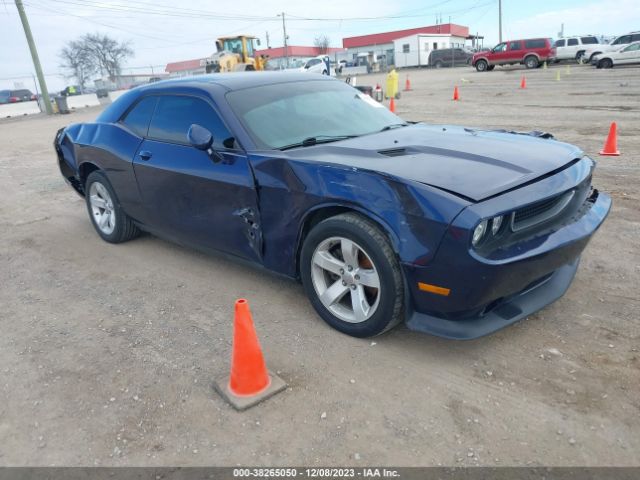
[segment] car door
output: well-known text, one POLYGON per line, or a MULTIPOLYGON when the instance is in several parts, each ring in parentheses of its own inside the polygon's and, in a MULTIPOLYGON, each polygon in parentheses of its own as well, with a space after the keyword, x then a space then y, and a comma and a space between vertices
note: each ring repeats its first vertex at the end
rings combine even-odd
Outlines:
POLYGON ((522 59, 524 51, 523 50, 521 41, 510 41, 507 52, 507 62, 512 63, 520 62, 522 59))
POLYGON ((246 156, 238 147, 232 135, 208 99, 190 95, 160 95, 146 135, 133 160, 136 179, 146 210, 146 219, 151 230, 178 242, 206 249, 217 249, 254 261, 261 260, 261 232, 258 218, 257 197, 253 175, 246 156), (209 152, 197 149, 188 143, 187 133, 192 123, 207 128, 213 134, 214 142, 209 152))
POLYGON ((567 39, 567 44, 566 51, 567 55, 566 58, 575 58, 575 56, 580 46, 579 44, 579 40, 576 38, 571 38, 567 39))
POLYGON ((614 63, 617 64, 629 64, 640 63, 640 43, 634 43, 624 48, 615 56, 614 63))
POLYGON ((491 54, 487 56, 490 60, 490 63, 496 65, 500 65, 504 63, 508 63, 507 59, 508 57, 507 47, 508 45, 506 41, 497 45, 492 49, 491 54))

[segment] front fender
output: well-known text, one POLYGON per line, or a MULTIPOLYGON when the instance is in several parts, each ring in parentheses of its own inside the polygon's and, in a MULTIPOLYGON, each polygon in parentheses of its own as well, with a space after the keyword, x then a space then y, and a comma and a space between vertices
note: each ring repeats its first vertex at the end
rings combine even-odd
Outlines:
POLYGON ((453 219, 468 203, 455 196, 428 186, 395 178, 371 171, 331 164, 298 161, 281 158, 252 157, 252 163, 258 186, 259 206, 263 223, 265 244, 264 261, 266 267, 290 276, 296 276, 297 253, 305 222, 319 209, 340 207, 359 212, 379 224, 387 233, 401 261, 425 265, 435 253, 447 227, 453 219))

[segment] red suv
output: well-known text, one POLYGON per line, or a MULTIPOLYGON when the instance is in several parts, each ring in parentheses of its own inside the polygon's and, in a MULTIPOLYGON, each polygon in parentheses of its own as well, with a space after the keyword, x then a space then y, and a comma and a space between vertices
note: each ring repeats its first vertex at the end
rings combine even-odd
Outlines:
POLYGON ((555 56, 555 48, 550 38, 537 38, 535 39, 514 40, 500 43, 491 50, 478 52, 472 57, 472 65, 480 72, 493 70, 496 65, 519 64, 523 64, 528 68, 537 68, 544 62, 555 56))

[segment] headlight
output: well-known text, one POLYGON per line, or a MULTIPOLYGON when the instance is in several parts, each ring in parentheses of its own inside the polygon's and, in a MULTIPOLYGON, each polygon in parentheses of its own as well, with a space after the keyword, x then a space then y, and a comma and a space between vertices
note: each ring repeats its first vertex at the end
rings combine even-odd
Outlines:
POLYGON ((497 216, 492 219, 491 227, 491 231, 494 236, 497 234, 501 227, 503 220, 503 216, 497 216))
POLYGON ((479 223, 476 227, 473 232, 472 243, 473 246, 476 246, 481 240, 486 232, 487 228, 487 220, 483 220, 483 221, 479 223))

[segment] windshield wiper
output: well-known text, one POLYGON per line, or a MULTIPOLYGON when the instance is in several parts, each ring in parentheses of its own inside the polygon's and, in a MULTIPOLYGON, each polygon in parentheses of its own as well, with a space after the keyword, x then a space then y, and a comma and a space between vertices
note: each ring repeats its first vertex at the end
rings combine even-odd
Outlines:
POLYGON ((380 131, 381 132, 387 131, 392 129, 397 128, 404 127, 410 125, 407 123, 396 123, 398 124, 394 124, 388 125, 382 128, 380 131))
POLYGON ((277 148, 282 151, 289 149, 300 147, 305 147, 312 146, 324 143, 328 143, 343 140, 357 137, 359 135, 337 135, 333 136, 329 135, 320 135, 306 138, 300 142, 294 143, 277 148))

